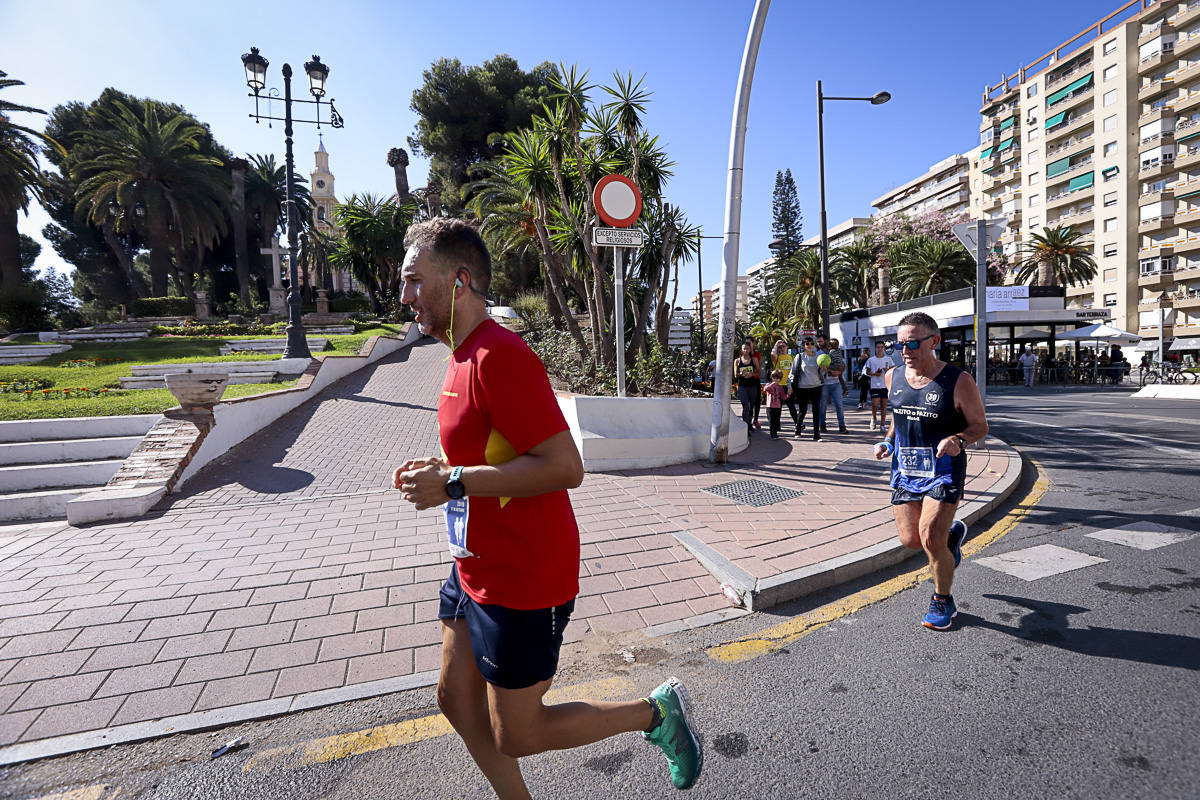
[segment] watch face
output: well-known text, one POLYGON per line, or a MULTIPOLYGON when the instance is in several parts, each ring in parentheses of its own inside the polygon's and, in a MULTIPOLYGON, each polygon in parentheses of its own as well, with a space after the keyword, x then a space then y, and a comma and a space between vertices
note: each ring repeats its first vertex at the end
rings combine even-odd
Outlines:
POLYGON ((462 499, 465 494, 465 488, 461 481, 453 480, 447 482, 445 488, 447 496, 451 499, 455 500, 462 499))
POLYGON ((316 187, 319 188, 324 188, 326 183, 322 180, 317 180, 316 183, 316 187))

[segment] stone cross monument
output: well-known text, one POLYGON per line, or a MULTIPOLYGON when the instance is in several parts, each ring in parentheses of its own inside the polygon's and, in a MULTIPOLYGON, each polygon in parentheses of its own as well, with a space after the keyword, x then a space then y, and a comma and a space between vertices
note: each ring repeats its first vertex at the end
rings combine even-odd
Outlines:
POLYGON ((269 289, 269 307, 271 314, 287 315, 286 293, 281 282, 281 257, 287 255, 287 249, 281 247, 278 235, 275 235, 272 240, 272 246, 268 248, 260 248, 260 254, 271 256, 272 262, 273 284, 269 289))

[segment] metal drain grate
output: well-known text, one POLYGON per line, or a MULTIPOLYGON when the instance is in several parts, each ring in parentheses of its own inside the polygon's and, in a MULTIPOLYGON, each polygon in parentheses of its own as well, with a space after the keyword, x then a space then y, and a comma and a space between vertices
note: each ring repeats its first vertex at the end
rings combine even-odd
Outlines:
POLYGON ((862 475, 875 476, 888 475, 891 463, 888 459, 881 460, 858 458, 848 458, 829 468, 833 471, 847 472, 862 475))
POLYGON ((795 490, 758 480, 752 479, 721 484, 703 490, 707 492, 736 502, 754 507, 760 507, 782 502, 803 496, 805 492, 795 490))

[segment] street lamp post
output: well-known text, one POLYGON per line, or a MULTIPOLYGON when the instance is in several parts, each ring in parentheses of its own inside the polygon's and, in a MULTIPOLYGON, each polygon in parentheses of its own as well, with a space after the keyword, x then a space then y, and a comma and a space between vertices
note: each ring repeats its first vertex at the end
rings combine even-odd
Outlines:
POLYGON ((822 82, 817 80, 818 118, 818 141, 820 197, 820 224, 821 228, 820 243, 821 316, 820 327, 822 335, 828 338, 829 334, 828 255, 828 239, 825 188, 823 143, 823 109, 825 100, 865 101, 877 106, 891 100, 891 94, 883 90, 870 97, 836 97, 823 95, 822 82))
MULTIPOLYGON (((285 211, 287 227, 289 262, 288 315, 287 337, 283 358, 311 358, 302 321, 298 269, 298 248, 299 218, 296 201, 293 148, 293 121, 321 125, 320 108, 329 69, 316 55, 303 66, 309 79, 309 89, 315 100, 293 99, 291 93, 292 68, 287 62, 283 66, 285 116, 281 118, 259 113, 260 92, 266 87, 266 73, 269 62, 259 52, 258 47, 252 47, 250 52, 241 56, 245 71, 246 81, 255 99, 255 111, 250 115, 257 123, 265 119, 285 122, 286 188, 285 211), (317 106, 315 119, 292 120, 292 103, 313 104, 317 106)), ((332 97, 329 102, 329 125, 334 128, 343 128, 344 120, 337 111, 332 97)), ((272 88, 268 93, 268 99, 277 97, 278 90, 272 88)))

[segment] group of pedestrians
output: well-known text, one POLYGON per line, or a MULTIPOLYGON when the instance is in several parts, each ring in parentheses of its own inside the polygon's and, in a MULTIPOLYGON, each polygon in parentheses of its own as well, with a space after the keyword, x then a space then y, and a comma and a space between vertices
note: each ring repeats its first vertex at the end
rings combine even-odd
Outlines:
POLYGON ((781 431, 783 407, 788 408, 794 427, 794 436, 800 437, 808 425, 808 410, 812 408, 811 433, 813 441, 820 441, 822 434, 828 432, 827 411, 831 405, 835 411, 840 434, 848 432, 845 422, 844 407, 846 362, 837 339, 816 335, 802 338, 796 351, 790 350, 786 341, 779 339, 765 356, 757 350, 755 340, 750 336, 744 340, 734 366, 738 397, 742 410, 742 419, 750 431, 761 429, 759 419, 764 396, 766 400, 770 439, 778 438, 781 431))
MULTIPOLYGON (((491 278, 491 259, 477 230, 463 219, 438 218, 407 229, 402 300, 413 309, 417 326, 452 350, 437 409, 441 455, 407 460, 394 471, 391 484, 418 510, 442 507, 446 546, 454 560, 440 592, 442 660, 436 702, 499 798, 529 799, 518 758, 551 750, 575 748, 626 732, 636 732, 663 752, 674 787, 691 788, 703 770, 703 746, 688 708, 688 695, 680 679, 670 677, 645 697, 618 702, 584 701, 547 705, 543 699, 557 672, 559 653, 579 588, 580 537, 568 492, 583 482, 583 464, 542 364, 521 337, 489 319, 484 301, 491 278)), ((875 458, 892 457, 892 502, 900 540, 907 547, 925 549, 934 572, 934 594, 922 624, 940 630, 949 628, 956 611, 950 588, 967 527, 953 518, 965 484, 967 446, 988 433, 982 404, 971 377, 935 357, 940 339, 935 321, 923 314, 911 314, 899 322, 898 343, 903 349, 904 367, 869 374, 893 394, 895 408, 889 433, 874 449, 875 458)), ((813 439, 819 439, 827 386, 840 400, 844 361, 834 358, 838 343, 805 338, 798 353, 773 347, 767 396, 769 412, 794 398, 804 405, 796 422, 799 431, 808 405, 814 405, 813 439)), ((739 394, 745 387, 744 408, 754 410, 763 367, 748 342, 738 359, 739 394)))

